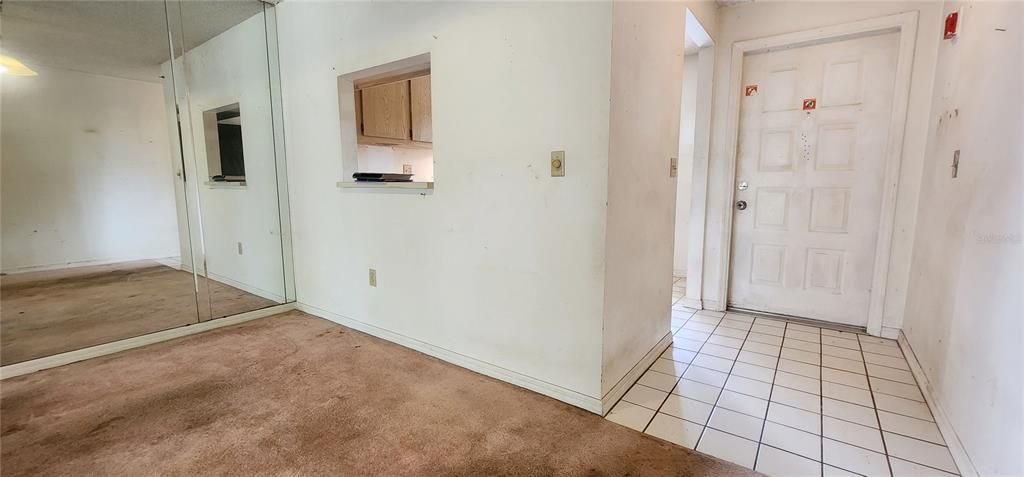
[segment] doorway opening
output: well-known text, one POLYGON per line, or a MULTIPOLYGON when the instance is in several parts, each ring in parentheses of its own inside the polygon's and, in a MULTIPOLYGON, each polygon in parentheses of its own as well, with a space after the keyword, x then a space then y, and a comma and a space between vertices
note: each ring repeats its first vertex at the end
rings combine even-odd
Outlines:
POLYGON ((714 58, 714 44, 708 32, 693 13, 687 8, 686 19, 683 71, 681 87, 680 128, 678 151, 674 238, 672 299, 674 307, 701 308, 699 297, 700 273, 688 274, 688 270, 699 270, 703 254, 704 210, 694 210, 694 195, 706 193, 706 181, 694 181, 694 169, 707 167, 710 137, 714 58))

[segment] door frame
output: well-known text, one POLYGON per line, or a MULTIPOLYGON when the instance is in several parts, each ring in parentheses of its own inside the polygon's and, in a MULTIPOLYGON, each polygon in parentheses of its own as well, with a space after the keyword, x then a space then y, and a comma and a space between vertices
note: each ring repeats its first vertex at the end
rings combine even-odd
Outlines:
POLYGON ((712 131, 713 101, 715 86, 715 67, 717 59, 718 49, 716 42, 707 32, 699 18, 688 8, 687 13, 687 35, 694 34, 691 38, 701 36, 700 41, 693 40, 700 47, 697 54, 698 67, 696 91, 697 98, 695 116, 693 157, 691 163, 691 181, 688 236, 685 295, 680 302, 688 308, 703 309, 702 299, 705 238, 705 229, 707 213, 706 203, 709 186, 709 165, 712 147, 712 131))
POLYGON ((728 251, 720 254, 719 288, 725 298, 722 305, 727 307, 731 274, 733 220, 737 161, 740 108, 740 91, 742 87, 743 62, 745 55, 811 45, 829 41, 837 41, 890 32, 899 32, 899 40, 892 110, 886 144, 880 220, 876 243, 866 329, 870 335, 881 335, 886 289, 895 227, 896 205, 909 100, 915 43, 917 34, 918 12, 914 11, 797 32, 735 42, 732 47, 726 127, 727 149, 727 175, 730 179, 728 198, 719 250, 728 251))

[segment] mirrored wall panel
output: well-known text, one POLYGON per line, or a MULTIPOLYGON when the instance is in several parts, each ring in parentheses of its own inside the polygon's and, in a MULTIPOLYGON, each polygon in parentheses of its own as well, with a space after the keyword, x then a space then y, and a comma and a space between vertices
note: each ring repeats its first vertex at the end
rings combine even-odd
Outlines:
POLYGON ((286 211, 283 152, 277 146, 283 146, 282 123, 274 120, 280 109, 274 100, 279 82, 271 56, 276 58, 273 8, 260 2, 203 2, 174 0, 167 3, 175 61, 163 67, 171 70, 163 84, 170 94, 175 86, 182 133, 183 176, 194 179, 185 184, 186 201, 198 202, 199 217, 190 219, 202 226, 192 231, 193 251, 202 251, 202 260, 197 260, 201 319, 218 318, 285 302, 289 296, 282 211, 286 211))
POLYGON ((0 225, 0 366, 13 364, 293 301, 285 178, 273 8, 257 1, 166 2, 162 1, 64 2, 5 0, 0 7, 0 225))

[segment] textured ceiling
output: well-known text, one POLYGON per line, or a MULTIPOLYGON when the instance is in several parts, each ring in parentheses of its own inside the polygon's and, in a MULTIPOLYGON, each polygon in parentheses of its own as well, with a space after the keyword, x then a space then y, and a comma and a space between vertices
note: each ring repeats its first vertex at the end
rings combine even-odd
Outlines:
POLYGON ((263 4, 256 0, 167 2, 167 16, 164 1, 53 1, 3 0, 0 12, 0 52, 18 59, 30 67, 37 66, 59 68, 154 82, 159 82, 159 65, 169 59, 167 25, 171 27, 178 55, 182 47, 189 50, 261 11, 263 4))
POLYGON ((755 0, 715 0, 719 7, 727 7, 740 4, 751 3, 755 0))

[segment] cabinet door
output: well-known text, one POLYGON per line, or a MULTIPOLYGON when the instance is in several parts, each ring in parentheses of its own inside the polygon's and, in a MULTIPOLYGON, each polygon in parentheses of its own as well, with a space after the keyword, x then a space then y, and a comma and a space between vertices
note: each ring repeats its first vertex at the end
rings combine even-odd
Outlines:
POLYGON ((369 87, 362 90, 362 110, 363 134, 366 136, 395 139, 410 139, 409 86, 408 80, 399 82, 369 87))
POLYGON ((424 142, 432 142, 431 107, 431 82, 430 75, 410 79, 412 131, 412 140, 424 142))

